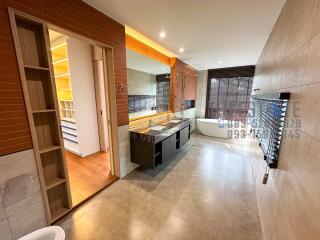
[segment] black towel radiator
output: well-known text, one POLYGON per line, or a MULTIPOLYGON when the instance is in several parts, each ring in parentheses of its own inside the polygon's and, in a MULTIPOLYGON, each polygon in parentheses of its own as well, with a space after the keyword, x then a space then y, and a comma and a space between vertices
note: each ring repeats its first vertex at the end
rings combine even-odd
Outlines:
POLYGON ((288 104, 290 97, 290 93, 286 92, 281 93, 271 94, 262 94, 250 96, 252 100, 249 117, 253 132, 258 140, 260 146, 262 150, 266 161, 269 168, 276 168, 278 161, 281 142, 288 104))

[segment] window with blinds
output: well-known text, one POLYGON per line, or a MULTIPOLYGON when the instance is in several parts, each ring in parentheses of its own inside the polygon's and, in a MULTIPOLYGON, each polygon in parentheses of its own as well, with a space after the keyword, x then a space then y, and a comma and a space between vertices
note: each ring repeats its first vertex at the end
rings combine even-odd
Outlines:
POLYGON ((220 74, 222 76, 213 76, 216 74, 209 74, 208 79, 207 97, 206 108, 206 118, 230 120, 233 121, 247 122, 247 114, 249 109, 251 92, 252 90, 253 76, 240 76, 232 77, 232 75, 220 74))

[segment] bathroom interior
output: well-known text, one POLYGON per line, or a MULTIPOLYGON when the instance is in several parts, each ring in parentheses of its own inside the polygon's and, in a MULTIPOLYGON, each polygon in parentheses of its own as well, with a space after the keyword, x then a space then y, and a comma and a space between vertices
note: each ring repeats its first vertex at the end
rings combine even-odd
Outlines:
POLYGON ((129 239, 194 239, 245 240, 320 239, 320 191, 317 183, 320 178, 320 133, 317 127, 319 116, 318 103, 320 39, 320 0, 303 1, 292 0, 204 2, 134 1, 117 0, 31 1, 0 1, 0 56, 2 60, 0 71, 0 240, 129 239))

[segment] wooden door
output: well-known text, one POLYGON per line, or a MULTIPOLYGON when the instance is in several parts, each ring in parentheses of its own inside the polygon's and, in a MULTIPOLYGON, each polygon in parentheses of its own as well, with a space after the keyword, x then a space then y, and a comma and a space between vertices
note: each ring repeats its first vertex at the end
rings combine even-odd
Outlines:
POLYGON ((103 49, 95 46, 93 46, 92 49, 92 62, 94 77, 95 90, 96 100, 97 116, 99 132, 100 149, 105 152, 109 150, 108 137, 107 114, 106 108, 105 89, 104 85, 105 79, 103 65, 103 49))

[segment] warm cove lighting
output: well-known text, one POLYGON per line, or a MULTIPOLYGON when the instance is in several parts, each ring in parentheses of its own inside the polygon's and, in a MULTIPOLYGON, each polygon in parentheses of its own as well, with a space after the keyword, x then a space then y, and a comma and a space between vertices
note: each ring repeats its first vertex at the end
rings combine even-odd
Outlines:
POLYGON ((150 39, 146 37, 142 34, 135 30, 127 26, 125 26, 125 33, 134 38, 145 44, 154 49, 167 56, 168 57, 172 58, 177 56, 177 55, 169 51, 155 42, 150 39))
POLYGON ((166 37, 166 33, 163 31, 161 31, 159 35, 160 35, 160 39, 161 37, 162 39, 166 37))

